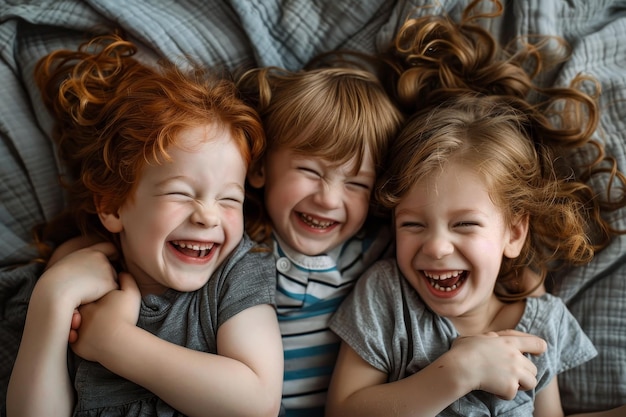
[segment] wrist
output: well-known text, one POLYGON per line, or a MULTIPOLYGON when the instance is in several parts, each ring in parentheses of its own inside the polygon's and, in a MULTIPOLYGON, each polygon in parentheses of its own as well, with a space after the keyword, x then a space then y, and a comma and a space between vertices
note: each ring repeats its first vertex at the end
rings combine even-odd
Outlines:
POLYGON ((456 398, 460 398, 466 395, 475 389, 474 375, 469 358, 459 354, 455 350, 451 350, 441 355, 432 365, 438 370, 440 380, 444 381, 447 391, 456 398), (466 366, 466 363, 470 363, 470 366, 466 366))

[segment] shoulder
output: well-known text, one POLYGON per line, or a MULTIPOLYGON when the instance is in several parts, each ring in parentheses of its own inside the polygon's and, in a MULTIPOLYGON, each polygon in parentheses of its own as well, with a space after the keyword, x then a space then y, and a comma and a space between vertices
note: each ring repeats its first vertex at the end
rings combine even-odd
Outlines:
POLYGON ((223 270, 230 275, 234 271, 241 272, 242 270, 263 275, 268 273, 275 274, 274 256, 271 249, 267 246, 263 244, 259 244, 253 241, 245 233, 242 239, 229 258, 225 262, 223 270))
POLYGON ((259 301, 273 303, 275 290, 276 276, 276 268, 273 254, 270 249, 260 246, 245 235, 231 255, 209 281, 208 285, 223 297, 227 294, 241 294, 242 298, 247 294, 255 294, 259 301))
POLYGON ((569 312, 563 301, 558 297, 546 293, 538 297, 530 297, 526 299, 526 305, 518 326, 521 330, 545 337, 560 333, 562 327, 567 327, 573 322, 574 326, 577 326, 577 322, 569 312))
POLYGON ((569 312, 565 304, 561 298, 548 293, 547 293, 537 297, 530 297, 526 299, 527 309, 526 307, 527 313, 534 313, 534 315, 543 314, 547 312, 552 312, 544 317, 551 317, 555 318, 569 315, 569 312))
POLYGON ((390 258, 377 261, 368 268, 359 279, 357 282, 357 287, 372 289, 377 289, 389 291, 392 291, 400 286, 403 280, 396 263, 394 259, 390 258))
POLYGON ((526 300, 527 304, 526 311, 520 322, 519 330, 533 334, 543 338, 548 343, 548 349, 542 357, 559 373, 588 361, 598 354, 591 341, 584 332, 575 318, 569 311, 563 300, 550 294, 545 294, 539 297, 531 297, 526 300))
POLYGON ((409 310, 419 316, 424 308, 423 304, 416 292, 410 285, 400 272, 395 259, 385 259, 376 262, 364 272, 364 274, 359 278, 346 303, 351 303, 357 308, 369 308, 373 310, 384 310, 389 318, 404 314, 403 311, 409 310))

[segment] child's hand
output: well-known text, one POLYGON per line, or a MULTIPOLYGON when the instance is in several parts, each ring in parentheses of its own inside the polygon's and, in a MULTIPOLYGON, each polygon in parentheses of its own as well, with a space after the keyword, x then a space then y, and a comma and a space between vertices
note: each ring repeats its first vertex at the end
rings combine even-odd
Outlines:
POLYGON ((78 330, 80 326, 81 320, 81 318, 80 313, 78 309, 75 309, 73 313, 71 322, 70 326, 70 330, 68 338, 68 341, 70 344, 76 342, 76 341, 78 337, 78 330))
POLYGON ((119 276, 120 289, 110 292, 95 302, 81 306, 78 310, 79 322, 76 330, 77 336, 71 347, 76 354, 87 360, 102 362, 100 355, 114 351, 128 341, 115 339, 119 329, 125 326, 135 327, 138 319, 141 300, 141 294, 132 276, 123 271, 119 276))
MULTIPOLYGON (((54 282, 54 286, 59 285, 70 286, 72 291, 77 291, 76 300, 71 303, 75 308, 72 318, 68 339, 69 344, 75 342, 77 337, 77 330, 80 326, 81 318, 77 308, 81 305, 93 301, 110 291, 117 288, 117 274, 109 260, 117 258, 117 252, 113 243, 101 242, 88 247, 75 248, 71 251, 62 254, 64 256, 58 256, 53 263, 49 263, 46 270, 41 278, 54 282)), ((87 240, 81 240, 82 244, 87 240)))
MULTIPOLYGON (((100 264, 100 257, 97 252, 101 252, 107 257, 107 261, 117 258, 117 252, 113 244, 104 242, 99 238, 95 236, 78 236, 67 241, 60 245, 54 252, 47 264, 46 271, 53 268, 53 266, 64 258, 84 248, 80 255, 80 259, 88 265, 91 261, 93 263, 88 274, 94 271, 103 272, 106 274, 111 271, 116 279, 116 274, 112 267, 110 269, 104 265, 100 264)), ((78 336, 77 331, 80 326, 81 318, 78 310, 76 307, 72 317, 70 330, 68 338, 68 343, 74 343, 78 336)), ((76 263, 73 267, 77 268, 76 273, 79 273, 80 264, 76 263)), ((66 263, 73 262, 67 260, 66 263)))
POLYGON ((535 355, 543 353, 547 346, 544 340, 538 337, 512 330, 506 330, 497 333, 493 332, 482 335, 458 338, 453 343, 450 353, 456 352, 459 356, 458 361, 458 366, 464 369, 463 376, 471 384, 472 390, 482 390, 508 400, 513 399, 519 390, 526 390, 534 388, 537 383, 536 377, 537 371, 536 367, 523 353, 529 353, 535 355))
POLYGON ((58 261, 47 269, 42 275, 39 282, 44 289, 52 295, 56 295, 61 299, 66 300, 74 309, 98 299, 110 291, 117 288, 117 273, 109 261, 118 255, 113 244, 102 242, 69 254, 58 261))

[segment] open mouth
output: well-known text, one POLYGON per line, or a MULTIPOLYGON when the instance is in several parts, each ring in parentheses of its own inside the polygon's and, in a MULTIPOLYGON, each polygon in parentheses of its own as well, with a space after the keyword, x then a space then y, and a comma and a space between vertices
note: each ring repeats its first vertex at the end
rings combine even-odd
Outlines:
POLYGON ((175 241, 170 242, 174 248, 179 252, 187 256, 197 258, 201 258, 208 257, 215 246, 215 243, 199 243, 195 242, 175 241))
POLYGON ((299 218, 307 225, 312 228, 323 230, 334 226, 338 222, 327 220, 323 220, 315 218, 308 214, 304 213, 299 213, 299 218))
POLYGON ((450 292, 459 288, 463 285, 467 277, 468 273, 467 271, 459 270, 449 271, 445 273, 436 273, 427 271, 423 271, 423 273, 435 290, 443 292, 450 292))

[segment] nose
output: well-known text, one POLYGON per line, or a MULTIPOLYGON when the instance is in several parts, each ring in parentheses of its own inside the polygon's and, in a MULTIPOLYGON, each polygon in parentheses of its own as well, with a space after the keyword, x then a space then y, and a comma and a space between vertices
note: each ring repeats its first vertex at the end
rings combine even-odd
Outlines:
POLYGON ((196 200, 194 203, 194 209, 191 215, 191 222, 199 226, 207 228, 218 226, 220 222, 220 218, 218 213, 218 209, 216 204, 208 204, 201 201, 196 200))
POLYGON ((454 245, 447 235, 443 232, 437 231, 432 231, 426 238, 422 248, 422 252, 431 258, 439 260, 453 253, 454 249, 454 245))
POLYGON ((317 204, 326 209, 331 209, 338 208, 341 203, 343 195, 343 184, 337 183, 323 183, 320 188, 315 195, 314 199, 317 204))

